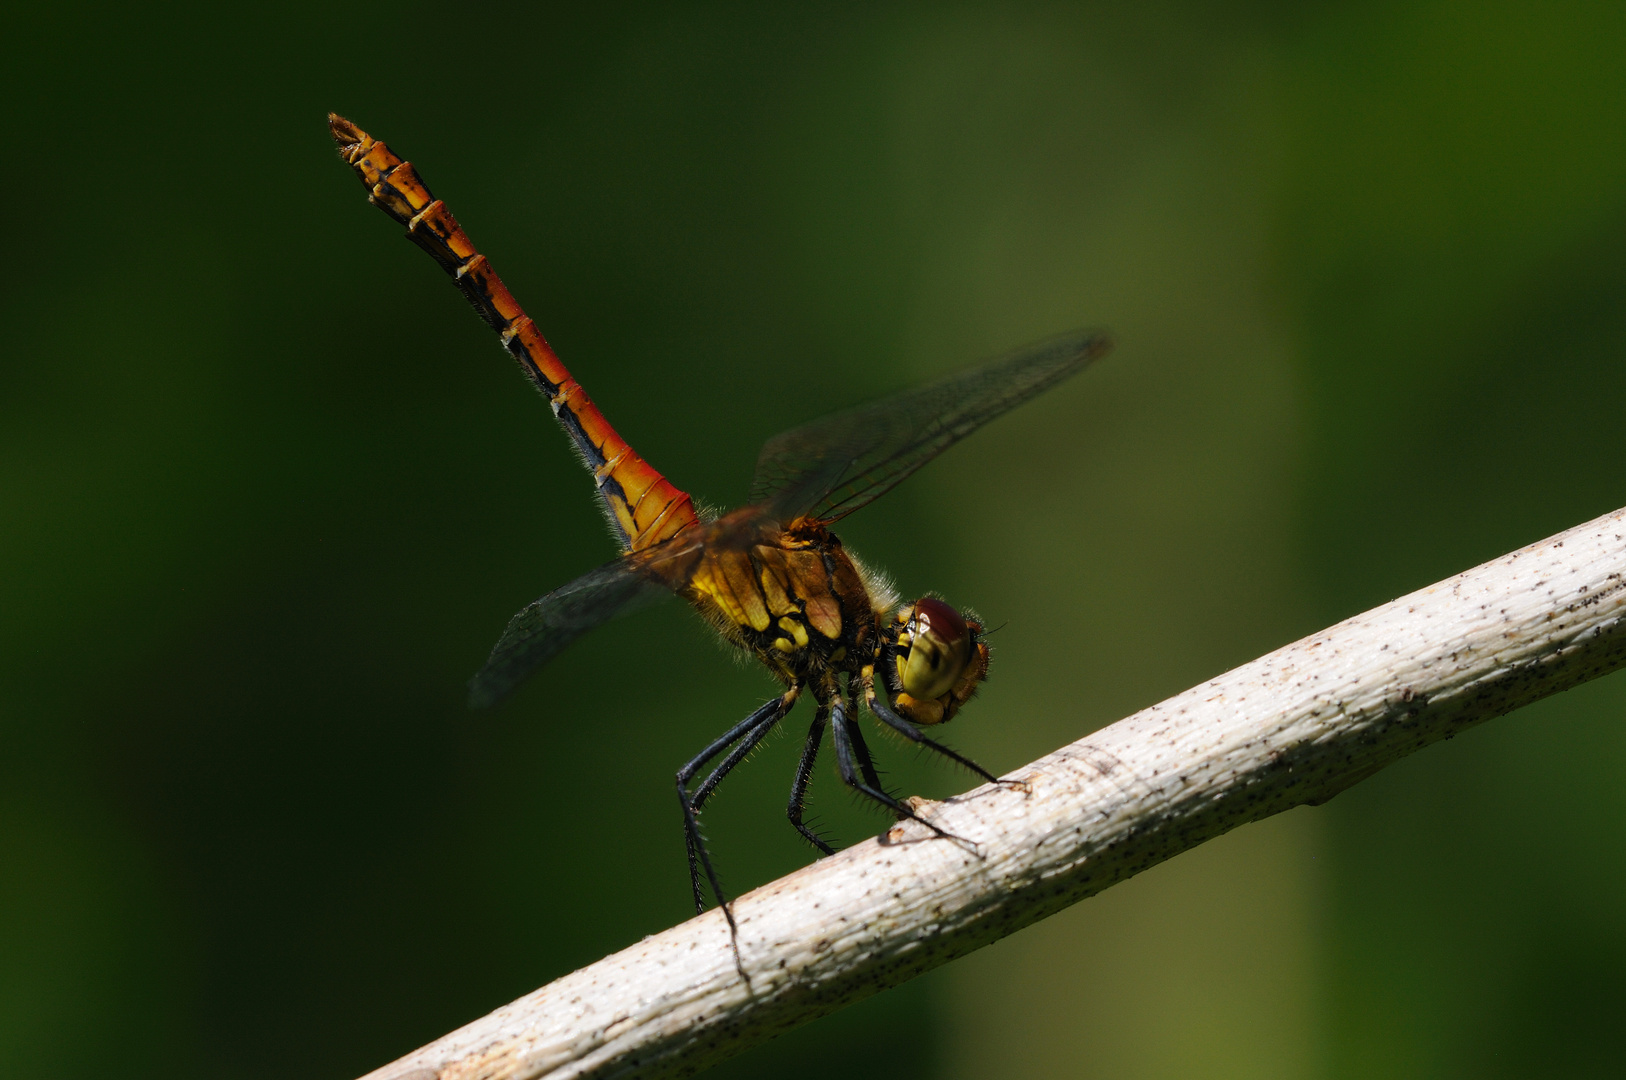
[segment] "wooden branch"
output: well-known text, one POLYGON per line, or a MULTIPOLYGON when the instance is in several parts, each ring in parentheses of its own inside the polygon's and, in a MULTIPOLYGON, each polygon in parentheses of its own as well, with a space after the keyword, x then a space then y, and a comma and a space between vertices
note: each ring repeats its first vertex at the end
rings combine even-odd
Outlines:
POLYGON ((367 1080, 440 1080, 683 1076, 993 941, 1237 826, 1305 803, 1318 804, 1399 758, 1477 723, 1616 669, 1626 662, 1626 515, 1623 509, 1338 624, 1096 732, 1014 773, 1027 789, 986 785, 942 804, 921 803, 928 818, 967 843, 944 840, 909 822, 736 900, 740 950, 749 986, 736 970, 723 917, 714 910, 552 983, 373 1073, 367 1080))

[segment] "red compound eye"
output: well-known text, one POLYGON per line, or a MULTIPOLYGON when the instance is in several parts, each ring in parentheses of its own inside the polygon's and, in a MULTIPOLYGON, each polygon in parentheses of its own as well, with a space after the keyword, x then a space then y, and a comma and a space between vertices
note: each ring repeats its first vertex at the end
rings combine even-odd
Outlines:
POLYGON ((916 634, 932 633, 946 645, 952 645, 964 639, 968 632, 967 624, 959 612, 945 602, 935 598, 925 597, 915 603, 914 621, 916 634))

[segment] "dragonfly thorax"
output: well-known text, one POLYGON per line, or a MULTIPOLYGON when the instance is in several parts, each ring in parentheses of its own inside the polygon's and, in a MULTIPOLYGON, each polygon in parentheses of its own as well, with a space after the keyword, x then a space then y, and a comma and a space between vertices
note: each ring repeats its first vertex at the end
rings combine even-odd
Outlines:
MULTIPOLYGON (((856 672, 874 654, 885 612, 893 600, 888 592, 878 605, 871 589, 874 578, 848 555, 838 538, 813 519, 801 518, 784 527, 757 527, 749 543, 700 545, 682 593, 730 642, 753 653, 784 682, 819 685, 835 672, 856 672)), ((738 528, 729 517, 707 526, 727 535, 738 528)))
MULTIPOLYGON (((756 522, 749 543, 701 543, 694 548, 682 594, 732 643, 753 653, 785 684, 810 686, 821 699, 831 693, 835 675, 879 669, 897 713, 918 724, 933 725, 950 720, 987 675, 989 652, 981 637, 981 625, 933 596, 898 606, 891 584, 850 555, 835 535, 816 519, 800 518, 781 528, 756 522)), ((745 532, 731 514, 705 527, 725 537, 745 532)))

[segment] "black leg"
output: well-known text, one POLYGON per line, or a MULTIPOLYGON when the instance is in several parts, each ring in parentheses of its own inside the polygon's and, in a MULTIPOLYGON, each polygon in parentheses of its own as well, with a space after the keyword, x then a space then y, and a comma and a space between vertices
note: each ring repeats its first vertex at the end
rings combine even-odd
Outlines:
POLYGON ((785 713, 781 712, 764 720, 739 743, 723 762, 714 769, 691 797, 691 806, 698 812, 727 775, 756 748, 765 737, 773 731, 785 713))
POLYGON ((832 708, 831 725, 839 772, 844 782, 856 790, 891 810, 899 817, 917 821, 945 839, 962 840, 921 817, 905 804, 886 793, 877 786, 872 786, 863 779, 855 767, 849 718, 844 704, 839 699, 832 708))
POLYGON ((975 773, 988 782, 1020 784, 1015 781, 1002 781, 973 761, 926 736, 913 724, 898 715, 881 699, 876 690, 872 672, 867 671, 864 680, 865 702, 872 714, 911 741, 929 748, 975 773))
POLYGON ((861 773, 867 783, 875 788, 884 790, 873 762, 871 754, 862 733, 858 718, 856 694, 849 692, 847 699, 847 715, 852 719, 847 728, 847 733, 851 741, 854 754, 861 773))
MULTIPOLYGON (((689 805, 696 815, 722 781, 776 726, 788 708, 759 720, 757 725, 717 768, 713 770, 690 798, 689 805)), ((703 842, 697 827, 692 830, 685 828, 685 839, 691 876, 691 885, 698 913, 704 910, 704 901, 699 878, 699 860, 703 852, 703 842)), ((724 902, 722 894, 718 892, 719 904, 724 902)), ((714 891, 717 884, 713 881, 714 891)))
POLYGON ((778 702, 769 702, 709 745, 676 773, 676 783, 685 823, 685 839, 691 879, 692 892, 697 914, 704 911, 704 899, 700 879, 702 865, 716 892, 721 893, 716 876, 699 835, 699 828, 694 806, 687 790, 687 784, 704 765, 729 745, 748 734, 778 702))
POLYGON ((794 828, 806 839, 825 854, 834 854, 834 849, 822 838, 804 823, 805 798, 829 716, 829 707, 820 705, 810 726, 803 753, 799 762, 787 810, 787 815, 794 828))
POLYGON ((701 878, 702 870, 734 934, 736 928, 722 888, 700 834, 697 813, 699 803, 712 792, 723 777, 745 754, 737 751, 702 784, 703 795, 698 799, 691 798, 687 785, 706 764, 729 746, 743 738, 752 746, 790 710, 800 692, 800 687, 793 687, 783 695, 767 703, 709 745, 676 774, 676 786, 684 815, 686 844, 690 866, 692 892, 698 914, 705 910, 701 878))

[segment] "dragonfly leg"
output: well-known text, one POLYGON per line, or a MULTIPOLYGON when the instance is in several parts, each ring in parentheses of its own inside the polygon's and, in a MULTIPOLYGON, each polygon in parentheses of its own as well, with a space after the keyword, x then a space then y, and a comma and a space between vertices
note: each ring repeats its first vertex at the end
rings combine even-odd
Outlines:
POLYGON ((884 790, 884 786, 879 778, 870 752, 857 719, 859 715, 856 694, 850 683, 847 699, 847 714, 851 721, 847 727, 847 731, 859 769, 866 782, 874 788, 884 790))
POLYGON ((785 714, 781 713, 764 719, 752 730, 706 778, 691 796, 691 805, 697 814, 721 782, 740 762, 744 760, 767 735, 772 732, 785 714))
POLYGON ((834 854, 834 848, 803 822, 806 795, 829 716, 829 707, 820 705, 810 726, 803 752, 799 761, 787 810, 787 816, 794 828, 806 839, 825 854, 834 854))
POLYGON ((870 784, 855 767, 855 757, 851 727, 852 721, 843 702, 838 699, 832 707, 831 725, 839 772, 843 781, 855 790, 890 809, 899 817, 916 821, 930 829, 942 838, 963 842, 962 838, 954 836, 933 823, 923 818, 906 804, 888 794, 877 785, 870 784))
POLYGON ((1018 783, 1013 781, 1003 781, 975 762, 925 735, 916 726, 895 713, 880 697, 875 686, 872 668, 865 667, 862 677, 866 705, 871 713, 884 723, 911 741, 929 748, 968 769, 990 783, 1018 783))
POLYGON ((704 912, 704 899, 701 880, 702 871, 734 932, 733 916, 699 830, 698 810, 730 770, 778 723, 794 704, 800 692, 800 687, 792 687, 789 691, 764 705, 710 744, 676 774, 676 786, 684 815, 686 844, 690 867, 692 891, 698 913, 704 912), (687 785, 714 757, 742 739, 746 740, 703 783, 692 797, 687 785))

